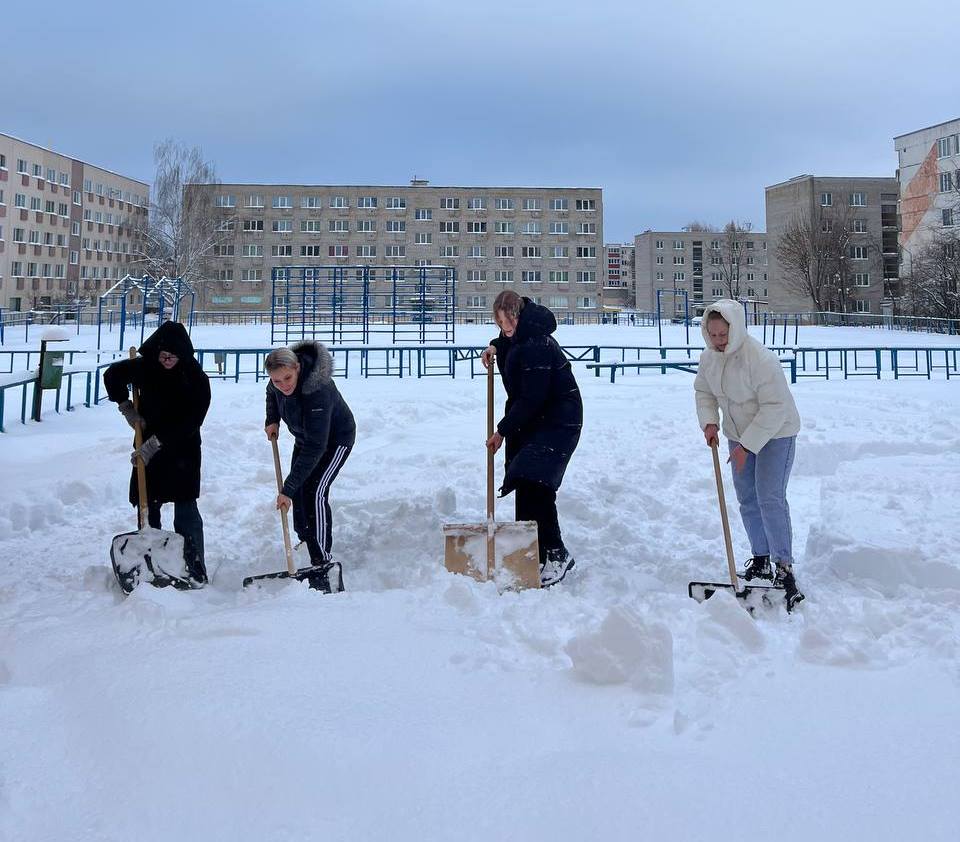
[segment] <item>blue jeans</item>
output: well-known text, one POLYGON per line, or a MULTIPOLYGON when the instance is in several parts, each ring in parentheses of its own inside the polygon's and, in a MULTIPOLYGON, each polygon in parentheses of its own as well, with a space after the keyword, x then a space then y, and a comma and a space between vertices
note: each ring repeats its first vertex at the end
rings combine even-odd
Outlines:
MULTIPOLYGON (((796 436, 771 439, 757 454, 749 453, 743 470, 738 472, 732 464, 734 485, 743 524, 751 545, 751 551, 754 556, 770 555, 772 560, 792 564, 792 528, 786 490, 795 452, 796 436)), ((729 451, 733 451, 739 442, 729 441, 729 451)))

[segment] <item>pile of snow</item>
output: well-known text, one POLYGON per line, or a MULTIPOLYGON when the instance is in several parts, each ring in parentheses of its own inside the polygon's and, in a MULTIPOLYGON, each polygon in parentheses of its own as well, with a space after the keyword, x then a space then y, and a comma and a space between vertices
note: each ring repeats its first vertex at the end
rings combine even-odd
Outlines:
MULTIPOLYGON (((794 389, 805 424, 790 485, 798 577, 809 599, 790 617, 776 607, 751 619, 727 593, 698 605, 685 595, 688 580, 724 579, 726 566, 710 456, 696 426, 688 374, 607 379, 581 376, 586 428, 559 495, 561 527, 578 563, 561 585, 547 591, 508 592, 444 572, 442 525, 484 521, 484 384, 480 379, 344 380, 339 384, 358 420, 358 444, 333 487, 335 554, 343 564, 346 593, 325 597, 297 584, 242 590, 243 576, 284 568, 271 454, 262 430, 263 384, 216 382, 204 431, 202 512, 213 584, 197 593, 141 588, 124 600, 112 581, 108 555, 111 536, 135 528, 136 514, 127 502, 131 433, 112 404, 10 427, 0 446, 0 838, 29 840, 306 839, 954 839, 953 788, 960 772, 960 542, 952 507, 960 494, 960 419, 956 381, 803 382, 794 389)), ((726 479, 738 560, 749 553, 726 479)), ((498 519, 512 516, 510 499, 498 501, 498 519)))

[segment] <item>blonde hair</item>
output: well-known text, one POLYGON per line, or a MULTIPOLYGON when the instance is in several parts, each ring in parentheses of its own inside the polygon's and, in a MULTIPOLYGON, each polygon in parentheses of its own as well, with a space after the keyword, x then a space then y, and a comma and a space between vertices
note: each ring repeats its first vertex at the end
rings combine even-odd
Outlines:
POLYGON ((265 358, 264 365, 266 371, 271 372, 283 367, 297 368, 299 365, 299 359, 294 351, 289 348, 285 347, 271 351, 265 358))
POLYGON ((493 309, 495 319, 498 312, 502 312, 516 320, 524 306, 524 300, 519 294, 512 290, 504 290, 497 295, 494 302, 493 309))

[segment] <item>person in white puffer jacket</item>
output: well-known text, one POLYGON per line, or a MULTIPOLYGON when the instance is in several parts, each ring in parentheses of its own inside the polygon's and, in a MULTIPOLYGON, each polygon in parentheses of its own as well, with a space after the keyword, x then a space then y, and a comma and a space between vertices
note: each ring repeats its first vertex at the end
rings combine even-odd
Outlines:
POLYGON ((722 413, 722 433, 727 436, 735 490, 743 523, 751 545, 752 556, 741 575, 748 581, 755 578, 767 579, 784 588, 788 611, 804 598, 793 575, 792 530, 786 490, 794 458, 796 437, 802 423, 777 355, 747 333, 743 305, 731 299, 720 299, 706 308, 700 325, 706 347, 701 355, 694 385, 698 420, 708 446, 717 445, 722 413))

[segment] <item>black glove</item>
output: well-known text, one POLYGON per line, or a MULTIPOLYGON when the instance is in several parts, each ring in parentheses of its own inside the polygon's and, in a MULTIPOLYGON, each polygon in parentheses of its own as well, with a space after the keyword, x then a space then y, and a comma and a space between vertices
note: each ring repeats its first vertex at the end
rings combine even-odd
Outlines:
POLYGON ((134 407, 132 401, 126 400, 118 405, 118 409, 125 419, 131 428, 135 429, 137 423, 143 424, 143 419, 134 407))
POLYGON ((131 464, 136 465, 138 454, 143 462, 144 466, 148 465, 151 459, 154 457, 161 447, 161 444, 156 436, 152 436, 144 442, 139 449, 135 449, 131 454, 131 464))

